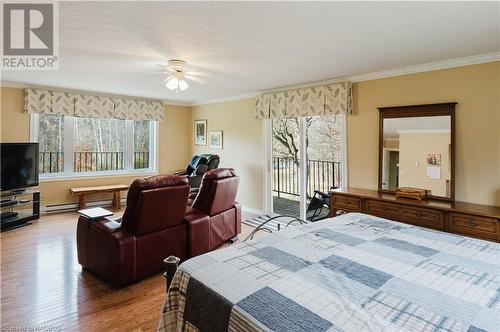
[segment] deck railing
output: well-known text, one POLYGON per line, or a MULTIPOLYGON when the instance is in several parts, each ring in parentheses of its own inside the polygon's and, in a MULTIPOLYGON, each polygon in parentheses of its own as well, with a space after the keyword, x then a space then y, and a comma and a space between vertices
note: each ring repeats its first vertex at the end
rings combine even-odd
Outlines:
POLYGON ((139 152, 134 152, 134 169, 144 169, 149 168, 149 151, 143 151, 139 152))
POLYGON ((40 173, 57 173, 63 171, 64 165, 63 152, 39 152, 39 169, 40 173))
MULTIPOLYGON (((125 167, 125 152, 91 152, 79 151, 73 153, 73 172, 80 172, 105 171, 116 170, 123 170, 125 167)), ((39 167, 40 173, 56 173, 64 171, 64 157, 63 152, 40 152, 39 157, 39 167)), ((133 152, 133 161, 134 169, 142 169, 149 168, 149 151, 133 152)))
MULTIPOLYGON (((327 193, 331 187, 339 187, 341 180, 341 162, 318 160, 307 160, 307 187, 306 192, 308 197, 313 197, 315 189, 327 193)), ((273 191, 276 192, 278 197, 281 197, 281 193, 295 196, 299 196, 299 168, 292 158, 273 157, 273 191)))
POLYGON ((86 172, 99 171, 120 170, 124 170, 124 152, 74 152, 73 167, 73 172, 86 172))

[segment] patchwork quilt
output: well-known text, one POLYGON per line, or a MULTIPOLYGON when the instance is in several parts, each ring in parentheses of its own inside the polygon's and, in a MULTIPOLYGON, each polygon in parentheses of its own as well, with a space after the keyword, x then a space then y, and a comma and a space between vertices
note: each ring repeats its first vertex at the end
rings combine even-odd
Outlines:
POLYGON ((351 214, 291 228, 193 258, 181 264, 172 282, 164 307, 159 326, 159 331, 424 331, 500 331, 500 244, 430 230, 358 213, 351 214))

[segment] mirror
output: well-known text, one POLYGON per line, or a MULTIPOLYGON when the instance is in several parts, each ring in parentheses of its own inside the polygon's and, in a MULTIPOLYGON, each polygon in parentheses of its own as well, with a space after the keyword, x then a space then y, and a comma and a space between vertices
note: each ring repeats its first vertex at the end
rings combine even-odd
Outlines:
POLYGON ((454 103, 446 104, 425 105, 379 108, 380 114, 379 169, 379 191, 386 192, 393 192, 399 187, 409 187, 427 190, 429 198, 449 200, 454 200, 454 157, 453 153, 454 129, 454 103))

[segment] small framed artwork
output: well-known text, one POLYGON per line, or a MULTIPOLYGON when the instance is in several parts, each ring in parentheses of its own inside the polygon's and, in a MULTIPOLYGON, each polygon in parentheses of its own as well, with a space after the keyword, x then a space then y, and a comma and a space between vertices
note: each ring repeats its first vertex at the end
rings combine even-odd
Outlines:
POLYGON ((427 157, 427 165, 430 166, 441 166, 441 154, 428 154, 427 157))
POLYGON ((210 148, 221 149, 223 149, 223 131, 221 130, 216 130, 212 131, 209 131, 209 144, 210 148))
POLYGON ((426 173, 428 178, 433 179, 440 180, 441 178, 441 154, 428 154, 426 160, 427 158, 427 166, 426 173))
POLYGON ((207 120, 195 120, 194 123, 194 144, 200 146, 206 146, 207 144, 207 120))

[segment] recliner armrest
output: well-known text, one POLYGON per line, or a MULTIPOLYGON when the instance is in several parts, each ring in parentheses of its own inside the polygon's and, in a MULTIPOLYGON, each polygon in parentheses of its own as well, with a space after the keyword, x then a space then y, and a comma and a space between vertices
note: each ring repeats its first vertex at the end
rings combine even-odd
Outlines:
POLYGON ((116 286, 122 286, 131 283, 135 278, 135 236, 130 233, 112 218, 104 218, 97 220, 90 220, 82 216, 78 219, 77 234, 78 261, 84 268, 88 268, 101 277, 116 286))
POLYGON ((90 227, 91 229, 105 233, 113 233, 121 229, 121 223, 116 221, 118 220, 121 221, 121 218, 115 219, 107 217, 97 220, 90 220, 90 227))

